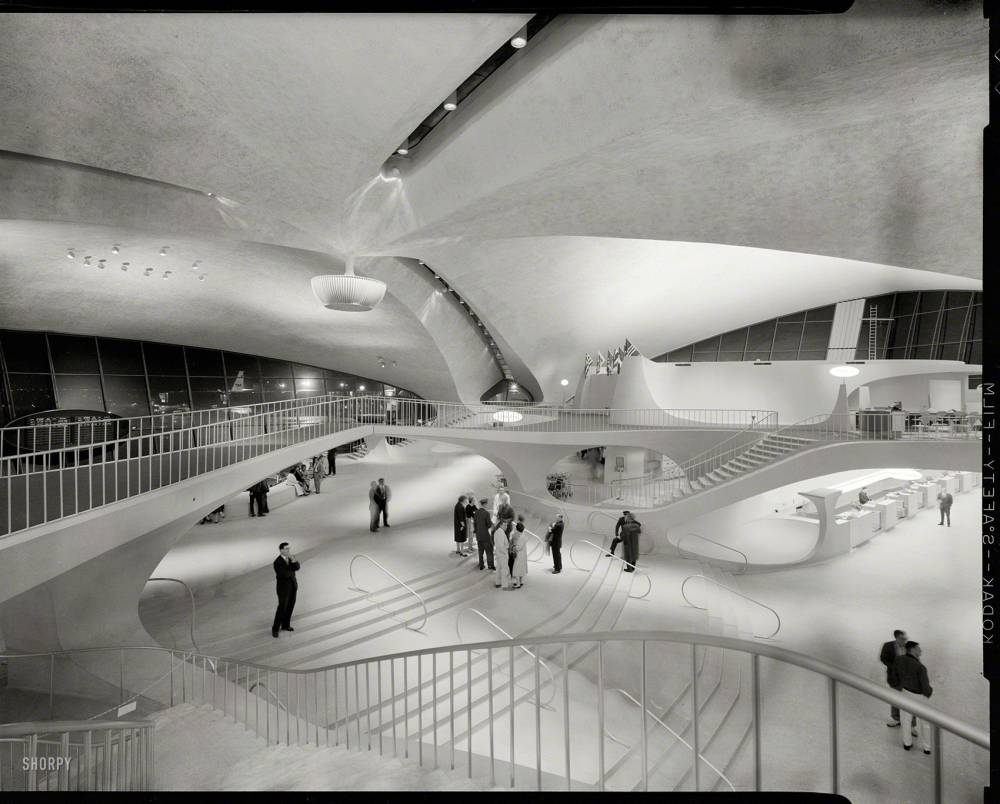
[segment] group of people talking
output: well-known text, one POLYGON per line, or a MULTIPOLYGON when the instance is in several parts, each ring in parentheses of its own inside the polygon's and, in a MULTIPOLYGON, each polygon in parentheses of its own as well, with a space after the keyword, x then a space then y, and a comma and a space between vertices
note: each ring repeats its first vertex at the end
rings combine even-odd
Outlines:
MULTIPOLYGON (((527 559, 526 528, 523 514, 516 514, 510 502, 510 495, 501 489, 495 496, 491 511, 487 497, 481 497, 477 502, 474 492, 459 496, 454 509, 454 529, 455 555, 465 557, 472 555, 475 549, 478 553, 479 571, 488 570, 496 572, 495 587, 509 590, 522 589, 528 570, 527 559)), ((561 513, 548 528, 545 544, 553 559, 553 575, 562 571, 561 550, 564 522, 561 513)))

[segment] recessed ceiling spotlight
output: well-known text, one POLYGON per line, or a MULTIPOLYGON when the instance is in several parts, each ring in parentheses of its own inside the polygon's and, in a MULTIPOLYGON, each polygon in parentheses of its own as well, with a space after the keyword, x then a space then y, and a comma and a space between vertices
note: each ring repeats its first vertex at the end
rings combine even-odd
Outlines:
POLYGON ((162 275, 162 279, 165 281, 169 279, 169 275, 165 273, 162 275))
POLYGON ((121 269, 123 272, 127 272, 129 267, 130 263, 126 262, 122 262, 121 269))
POLYGON ((569 385, 569 383, 568 379, 563 378, 560 382, 561 386, 565 387, 569 385))
POLYGON ((452 93, 449 96, 443 104, 443 109, 447 111, 453 111, 457 109, 457 91, 452 93))
POLYGON ((406 156, 409 152, 409 139, 408 139, 396 149, 396 153, 399 155, 406 156))
POLYGON ((83 264, 86 266, 90 266, 91 264, 91 256, 85 256, 83 264))
POLYGON ((167 253, 168 246, 163 246, 158 254, 162 257, 166 257, 167 253))
POLYGON ((116 255, 120 252, 120 248, 119 244, 114 244, 111 249, 111 253, 116 255))
POLYGON ((359 390, 364 391, 366 387, 364 385, 360 385, 359 388, 359 390))
POLYGON ((511 39, 509 44, 516 49, 520 49, 526 46, 528 40, 527 37, 527 26, 523 26, 511 39))
POLYGON ((207 276, 203 274, 199 276, 199 281, 205 281, 206 277, 207 276))
POLYGON ((75 259, 75 254, 73 249, 69 249, 66 255, 68 259, 75 259))
POLYGON ((98 262, 98 268, 103 270, 106 266, 105 265, 106 260, 101 258, 98 262))
POLYGON ((200 267, 200 260, 195 260, 197 261, 194 261, 191 267, 192 270, 198 270, 200 267))

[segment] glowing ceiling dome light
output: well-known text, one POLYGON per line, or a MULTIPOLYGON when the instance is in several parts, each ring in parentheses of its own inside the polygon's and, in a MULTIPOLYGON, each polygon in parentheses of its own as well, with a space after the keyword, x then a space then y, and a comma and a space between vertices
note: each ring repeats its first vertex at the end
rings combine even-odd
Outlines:
POLYGON ((502 423, 512 423, 521 421, 524 417, 521 413, 511 410, 501 410, 496 412, 492 416, 493 420, 502 423))
POLYGON ((520 49, 525 47, 527 43, 527 26, 523 26, 511 39, 509 44, 516 49, 520 49))
POLYGON ((832 376, 844 378, 849 377, 857 376, 860 372, 858 368, 851 366, 835 366, 828 371, 832 376))
POLYGON ((458 103, 457 100, 457 91, 452 93, 448 97, 443 104, 443 109, 447 111, 456 111, 458 103))
POLYGON ((325 275, 313 277, 311 281, 312 290, 319 301, 328 309, 350 312, 361 312, 373 310, 383 299, 387 289, 385 283, 377 279, 355 275, 354 270, 354 257, 348 257, 344 274, 325 275))

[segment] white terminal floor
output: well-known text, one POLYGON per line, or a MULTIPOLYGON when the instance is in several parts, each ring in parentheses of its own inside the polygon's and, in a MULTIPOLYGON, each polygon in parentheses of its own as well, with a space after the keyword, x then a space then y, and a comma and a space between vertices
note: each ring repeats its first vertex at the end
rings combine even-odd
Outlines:
MULTIPOLYGON (((323 481, 323 493, 296 500, 264 518, 195 526, 166 557, 153 575, 180 578, 195 587, 198 608, 197 639, 201 651, 286 667, 317 667, 345 660, 458 642, 456 619, 461 610, 475 606, 515 635, 545 622, 579 590, 587 574, 573 569, 567 556, 570 543, 591 533, 568 531, 562 575, 551 575, 548 559, 530 564, 525 589, 509 593, 494 589, 492 573, 476 571, 474 560, 453 557, 451 510, 459 494, 470 491, 492 498, 496 468, 483 458, 455 447, 420 442, 386 450, 360 461, 338 460, 338 474, 323 481), (333 621, 360 596, 350 589, 348 563, 360 552, 370 556, 426 595, 430 619, 420 633, 398 627, 400 618, 416 618, 423 610, 415 606, 401 615, 373 608, 366 616, 366 629, 350 631, 333 621), (302 564, 293 633, 269 634, 275 603, 272 563, 279 541, 289 541, 302 564), (393 486, 389 530, 368 532, 368 484, 382 475, 393 486)), ((988 686, 981 673, 979 495, 956 494, 951 528, 937 526, 937 511, 925 510, 844 557, 816 566, 722 578, 780 613, 782 626, 774 644, 817 657, 881 683, 885 676, 877 657, 880 645, 899 627, 921 642, 935 692, 930 704, 978 727, 988 729, 988 686)), ((764 787, 828 790, 828 692, 823 680, 804 671, 766 663, 762 663, 764 754, 768 757, 789 757, 789 761, 764 760, 764 787)), ((855 801, 930 802, 931 756, 900 750, 899 730, 885 727, 886 710, 849 691, 840 691, 842 790, 855 801)), ((615 629, 693 630, 706 624, 679 594, 683 578, 704 570, 697 562, 654 552, 639 562, 652 579, 652 593, 644 600, 628 600, 614 624, 615 629)), ((190 648, 188 601, 164 584, 149 584, 139 610, 145 626, 161 644, 190 648)), ((986 772, 986 751, 963 749, 955 738, 944 739, 945 801, 979 801, 986 772)), ((356 580, 367 589, 381 589, 392 583, 363 560, 356 565, 356 580)), ((464 615, 462 641, 486 640, 500 636, 464 615)), ((762 630, 768 626, 747 603, 740 612, 741 620, 762 630)), ((672 672, 691 674, 684 662, 672 672)), ((406 601, 389 606, 399 612, 406 601)))

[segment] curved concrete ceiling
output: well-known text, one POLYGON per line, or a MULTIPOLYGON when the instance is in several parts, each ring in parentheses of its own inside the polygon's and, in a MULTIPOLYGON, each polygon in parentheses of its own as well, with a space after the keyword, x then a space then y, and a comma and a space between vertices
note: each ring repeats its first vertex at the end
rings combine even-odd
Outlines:
POLYGON ((982 131, 987 122, 987 25, 975 3, 956 6, 864 2, 842 16, 569 16, 551 22, 521 58, 505 65, 461 113, 436 128, 403 180, 407 204, 417 213, 410 230, 398 232, 397 243, 437 242, 458 236, 468 240, 526 236, 585 235, 718 243, 812 253, 968 276, 981 276, 982 131))
POLYGON ((223 349, 261 355, 340 370, 402 386, 426 398, 455 398, 459 395, 450 369, 424 324, 389 292, 381 305, 370 313, 335 313, 322 308, 311 292, 310 277, 340 269, 339 261, 327 254, 264 244, 193 238, 164 239, 149 234, 92 226, 0 220, 0 323, 3 327, 141 339, 223 349), (383 356, 397 365, 380 369, 376 358, 383 356), (67 259, 67 247, 75 247, 76 260, 67 259), (109 260, 104 271, 97 268, 99 257, 109 260), (83 256, 91 254, 93 266, 83 266, 83 256), (167 268, 174 272, 167 282, 160 277, 167 268), (115 242, 121 246, 118 256, 109 251, 115 242), (199 272, 190 269, 194 260, 201 260, 199 272), (168 245, 168 256, 159 257, 161 246, 168 245), (142 275, 147 266, 156 269, 150 277, 142 275), (127 272, 121 272, 122 261, 131 263, 127 272))
POLYGON ((512 349, 531 367, 548 400, 560 398, 562 377, 574 382, 583 367, 584 352, 604 352, 630 339, 643 354, 651 357, 713 335, 803 309, 892 291, 932 288, 983 289, 980 280, 815 255, 710 244, 581 237, 551 237, 479 242, 471 250, 466 243, 420 248, 420 254, 463 293, 470 303, 486 312, 489 325, 504 333, 512 349))
POLYGON ((397 361, 389 380, 427 396, 471 398, 489 369, 454 364, 475 357, 476 349, 439 350, 434 338, 459 336, 450 323, 431 336, 418 318, 419 288, 400 288, 411 309, 390 296, 380 310, 344 323, 314 303, 308 277, 338 269, 346 252, 426 259, 479 313, 511 359, 532 372, 550 400, 561 396, 558 379, 574 376, 583 354, 633 339, 647 355, 796 308, 905 287, 965 287, 957 277, 981 278, 981 137, 985 119, 987 25, 975 5, 866 0, 844 15, 763 17, 571 16, 559 18, 490 78, 416 149, 400 180, 379 179, 380 164, 424 116, 524 22, 526 15, 3 15, 0 36, 0 149, 99 168, 0 159, 0 215, 3 225, 0 325, 104 333, 245 350, 372 375, 376 354, 397 361), (141 250, 173 243, 213 257, 219 270, 206 283, 173 283, 150 299, 130 296, 131 274, 99 286, 66 273, 65 247, 132 236, 141 250))

